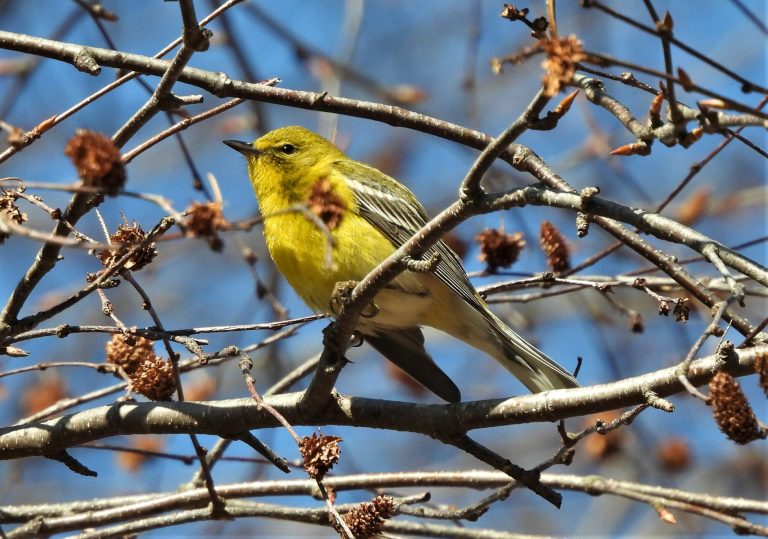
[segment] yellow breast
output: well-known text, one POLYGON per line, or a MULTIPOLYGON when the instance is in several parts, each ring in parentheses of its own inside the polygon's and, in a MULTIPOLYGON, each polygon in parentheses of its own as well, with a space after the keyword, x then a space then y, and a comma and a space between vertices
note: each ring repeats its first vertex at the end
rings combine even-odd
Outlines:
POLYGON ((332 230, 325 226, 320 226, 321 221, 310 218, 303 209, 265 217, 264 232, 269 253, 280 271, 308 306, 316 311, 329 312, 329 302, 336 283, 343 281, 359 281, 377 265, 394 251, 393 245, 364 219, 348 208, 339 219, 332 230))
MULTIPOLYGON (((341 177, 330 174, 313 176, 319 180, 303 189, 304 195, 291 199, 286 198, 278 191, 260 193, 259 201, 264 219, 264 232, 269 253, 279 270, 298 294, 312 310, 333 314, 330 301, 337 283, 347 281, 359 281, 395 250, 393 244, 358 213, 353 194, 341 177)), ((390 289, 380 292, 375 300, 380 312, 374 319, 361 320, 362 323, 396 325, 405 322, 409 325, 418 325, 429 307, 427 288, 422 275, 404 272, 391 283, 390 289), (413 316, 413 320, 404 320, 403 307, 413 316)))

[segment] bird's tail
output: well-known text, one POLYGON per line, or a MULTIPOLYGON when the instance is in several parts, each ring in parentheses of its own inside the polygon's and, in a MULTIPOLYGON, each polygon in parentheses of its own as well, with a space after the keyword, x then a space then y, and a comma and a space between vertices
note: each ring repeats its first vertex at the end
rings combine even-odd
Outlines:
POLYGON ((479 313, 485 319, 490 335, 486 334, 485 338, 480 340, 474 339, 470 344, 484 351, 493 357, 522 382, 531 392, 535 393, 555 389, 564 389, 578 387, 579 385, 575 378, 565 369, 517 334, 486 308, 485 312, 479 313))
POLYGON ((535 393, 553 389, 564 389, 578 387, 579 385, 575 378, 566 370, 516 333, 489 311, 487 317, 493 333, 497 336, 501 344, 492 355, 507 369, 513 374, 531 391, 535 393))

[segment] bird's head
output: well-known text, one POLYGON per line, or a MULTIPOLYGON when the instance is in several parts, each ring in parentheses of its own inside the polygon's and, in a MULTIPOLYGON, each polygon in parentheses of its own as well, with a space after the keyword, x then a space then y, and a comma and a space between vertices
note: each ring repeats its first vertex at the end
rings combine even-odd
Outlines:
POLYGON ((278 189, 284 192, 298 188, 308 176, 317 170, 315 166, 330 162, 343 156, 342 152, 326 139, 307 129, 299 126, 288 126, 273 130, 251 143, 229 140, 223 142, 242 154, 247 158, 250 178, 260 197, 263 192, 278 189))

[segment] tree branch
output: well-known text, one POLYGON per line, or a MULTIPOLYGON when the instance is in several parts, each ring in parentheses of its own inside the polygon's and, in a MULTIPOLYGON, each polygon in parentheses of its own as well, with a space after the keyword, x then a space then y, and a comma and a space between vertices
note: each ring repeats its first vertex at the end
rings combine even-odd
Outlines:
MULTIPOLYGON (((337 396, 333 404, 309 416, 297 406, 303 393, 286 394, 264 399, 293 425, 350 425, 417 433, 443 439, 452 433, 461 434, 474 429, 543 421, 553 421, 645 403, 650 390, 661 398, 687 391, 677 378, 677 366, 611 383, 569 390, 559 390, 510 398, 445 405, 418 404, 353 397, 337 396)), ((273 416, 249 398, 208 402, 123 403, 100 407, 43 422, 0 428, 0 459, 40 456, 111 436, 133 434, 174 434, 195 432, 199 434, 236 435, 247 430, 279 426, 273 416)), ((768 344, 734 351, 739 361, 725 366, 724 370, 736 376, 751 374, 757 358, 768 353, 768 344)), ((695 385, 703 385, 720 369, 722 361, 716 354, 691 362, 687 378, 695 385)))

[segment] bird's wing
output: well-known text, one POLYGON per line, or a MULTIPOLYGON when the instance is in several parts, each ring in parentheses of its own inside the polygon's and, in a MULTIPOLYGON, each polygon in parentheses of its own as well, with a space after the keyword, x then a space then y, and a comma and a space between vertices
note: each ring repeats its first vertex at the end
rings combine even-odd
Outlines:
POLYGON ((461 395, 459 389, 454 383, 439 367, 425 350, 423 332, 417 327, 384 331, 377 331, 372 334, 365 334, 365 340, 384 356, 427 389, 448 402, 455 403, 461 401, 461 395))
MULTIPOLYGON (((354 167, 342 160, 335 164, 338 171, 343 174, 354 196, 361 216, 378 230, 398 249, 429 221, 425 210, 415 197, 405 186, 374 168, 362 163, 354 163, 354 167), (366 175, 361 178, 361 173, 366 175)), ((424 253, 424 258, 428 258, 434 253, 439 253, 440 259, 433 273, 444 283, 464 300, 483 314, 486 310, 476 294, 475 289, 469 281, 460 259, 443 241, 438 241, 424 253)))
MULTIPOLYGON (((439 241, 424 253, 426 258, 437 252, 441 258, 433 272, 438 278, 468 304, 472 306, 487 322, 491 331, 499 337, 500 347, 496 353, 488 352, 516 375, 533 392, 556 388, 577 387, 578 383, 568 372, 509 328, 490 312, 469 281, 458 256, 443 241, 439 241)), ((400 247, 428 222, 424 209, 415 197, 405 186, 374 168, 362 163, 340 161, 335 164, 337 171, 343 174, 355 198, 360 215, 392 242, 396 248, 400 247)), ((469 342, 477 348, 487 349, 476 342, 469 342)))

